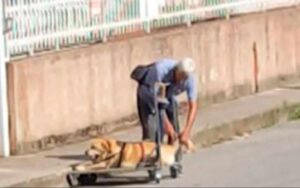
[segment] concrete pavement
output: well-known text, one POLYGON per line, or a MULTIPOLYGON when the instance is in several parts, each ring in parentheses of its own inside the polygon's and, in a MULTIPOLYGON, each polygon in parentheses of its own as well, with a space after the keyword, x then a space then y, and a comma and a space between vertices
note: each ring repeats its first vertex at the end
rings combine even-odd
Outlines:
MULTIPOLYGON (((175 180, 167 177, 159 183, 159 187, 300 187, 300 144, 300 121, 295 122, 285 123, 274 127, 256 132, 252 136, 238 138, 230 142, 228 142, 208 148, 202 149, 196 153, 191 155, 186 155, 183 162, 184 170, 184 174, 179 178, 175 180)), ((116 178, 109 180, 111 184, 119 180, 119 185, 124 185, 126 179, 126 186, 135 187, 153 187, 155 184, 147 182, 147 174, 143 173, 135 173, 126 178, 116 178)), ((56 186, 68 186, 62 182, 56 186)), ((97 186, 107 185, 99 182, 97 186)))
MULTIPOLYGON (((198 115, 197 121, 193 130, 193 140, 200 146, 207 147, 219 142, 230 139, 234 136, 252 132, 255 130, 273 125, 278 122, 287 120, 288 114, 300 105, 300 90, 289 88, 284 89, 277 89, 250 96, 220 104, 215 105, 205 109, 201 109, 198 115)), ((82 155, 83 151, 87 146, 87 142, 74 144, 35 154, 15 157, 7 159, 0 159, 0 187, 15 186, 31 186, 56 186, 58 182, 63 181, 65 177, 65 173, 70 170, 69 165, 85 160, 82 155)), ((140 131, 138 127, 132 129, 114 134, 109 136, 124 140, 140 140, 140 131)), ((198 163, 202 165, 203 163, 198 163)))

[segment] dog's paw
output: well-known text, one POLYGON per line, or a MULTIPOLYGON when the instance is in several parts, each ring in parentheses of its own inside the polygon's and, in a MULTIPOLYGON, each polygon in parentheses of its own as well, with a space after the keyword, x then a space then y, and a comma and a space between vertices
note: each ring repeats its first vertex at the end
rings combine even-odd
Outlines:
POLYGON ((74 169, 74 170, 79 171, 85 171, 86 169, 87 168, 83 165, 77 165, 74 169))
POLYGON ((189 140, 184 144, 185 148, 184 153, 188 154, 189 153, 195 153, 196 151, 194 143, 190 140, 189 140))
POLYGON ((194 144, 190 139, 188 142, 188 150, 192 153, 196 152, 196 149, 194 144))

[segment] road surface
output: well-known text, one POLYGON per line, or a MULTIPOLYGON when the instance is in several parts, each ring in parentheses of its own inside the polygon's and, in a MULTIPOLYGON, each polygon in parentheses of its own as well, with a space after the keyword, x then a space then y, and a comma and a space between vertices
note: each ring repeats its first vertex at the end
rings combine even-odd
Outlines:
MULTIPOLYGON (((291 122, 286 124, 258 131, 248 137, 243 137, 211 147, 212 148, 201 149, 194 154, 184 155, 184 174, 178 179, 171 179, 166 176, 158 186, 161 187, 168 187, 172 186, 179 187, 220 187, 281 187, 300 187, 300 122, 291 122)), ((114 183, 119 186, 154 187, 155 183, 147 183, 143 177, 147 177, 146 173, 130 174, 129 183, 114 183)), ((168 170, 163 175, 169 176, 168 170)), ((66 184, 61 184, 58 186, 66 186, 66 184)), ((111 183, 118 181, 114 180, 111 183)), ((99 183, 98 186, 103 184, 99 183)))

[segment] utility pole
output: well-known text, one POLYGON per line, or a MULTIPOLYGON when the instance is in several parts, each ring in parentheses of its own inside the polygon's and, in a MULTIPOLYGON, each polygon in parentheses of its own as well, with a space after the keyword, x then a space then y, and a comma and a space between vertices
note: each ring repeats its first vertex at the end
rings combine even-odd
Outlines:
POLYGON ((8 115, 8 102, 7 89, 6 58, 6 46, 5 35, 4 30, 5 32, 5 28, 4 5, 3 1, 1 0, 0 3, 0 155, 4 157, 8 157, 10 154, 9 130, 8 115))

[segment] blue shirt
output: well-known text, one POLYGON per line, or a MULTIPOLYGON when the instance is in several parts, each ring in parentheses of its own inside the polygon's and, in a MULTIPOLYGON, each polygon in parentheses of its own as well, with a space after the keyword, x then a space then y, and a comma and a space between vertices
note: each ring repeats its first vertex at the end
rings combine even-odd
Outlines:
POLYGON ((174 71, 173 71, 178 61, 173 59, 162 59, 155 62, 155 66, 157 74, 157 80, 161 82, 170 84, 167 95, 167 97, 169 97, 173 95, 178 95, 185 91, 187 95, 189 101, 196 101, 197 97, 197 84, 193 75, 189 75, 187 79, 178 84, 174 82, 174 71))

